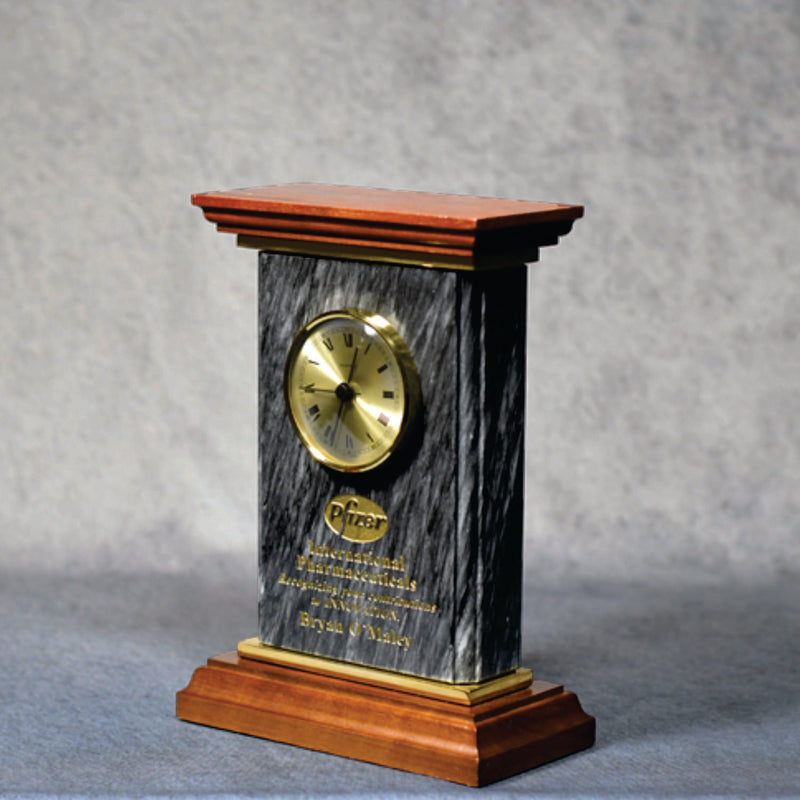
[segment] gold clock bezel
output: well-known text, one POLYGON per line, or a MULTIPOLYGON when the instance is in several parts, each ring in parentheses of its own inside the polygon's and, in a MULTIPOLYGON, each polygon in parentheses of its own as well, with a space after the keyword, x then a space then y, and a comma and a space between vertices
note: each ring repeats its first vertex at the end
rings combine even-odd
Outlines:
POLYGON ((345 473, 363 473, 374 469, 383 464, 402 447, 417 417, 421 401, 420 381, 416 364, 404 340, 387 319, 379 314, 361 308, 346 308, 326 312, 313 318, 298 331, 293 340, 284 366, 283 385, 286 411, 295 433, 311 456, 326 467, 345 473), (343 461, 320 450, 314 437, 310 436, 305 429, 308 423, 296 411, 292 401, 289 380, 293 368, 304 344, 321 325, 336 319, 355 320, 373 329, 386 345, 397 364, 402 382, 404 397, 401 421, 396 435, 373 459, 363 464, 354 465, 343 461))

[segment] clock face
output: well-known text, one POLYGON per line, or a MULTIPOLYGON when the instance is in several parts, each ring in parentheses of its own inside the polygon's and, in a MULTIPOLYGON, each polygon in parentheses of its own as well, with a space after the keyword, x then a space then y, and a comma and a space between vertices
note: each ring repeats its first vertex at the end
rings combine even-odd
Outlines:
POLYGON ((360 309, 348 309, 327 313, 312 320, 295 337, 287 359, 284 376, 284 389, 288 413, 297 434, 313 457, 328 467, 345 472, 363 472, 379 466, 397 449, 415 416, 419 400, 419 377, 411 354, 401 337, 383 317, 360 309))

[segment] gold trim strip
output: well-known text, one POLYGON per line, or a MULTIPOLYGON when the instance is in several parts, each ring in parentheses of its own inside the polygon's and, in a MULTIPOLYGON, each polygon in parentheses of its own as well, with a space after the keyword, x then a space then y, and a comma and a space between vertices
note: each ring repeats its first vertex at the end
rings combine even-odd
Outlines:
POLYGON ((380 262, 389 264, 408 265, 427 268, 473 272, 478 271, 485 272, 512 267, 517 267, 538 261, 538 249, 522 256, 518 253, 508 252, 494 252, 488 257, 479 258, 475 255, 460 257, 441 254, 394 250, 329 243, 321 243, 304 240, 275 239, 266 236, 242 234, 237 235, 238 247, 285 253, 360 261, 380 262))
POLYGON ((464 705, 473 705, 531 685, 533 679, 531 671, 520 667, 514 671, 480 683, 466 684, 453 684, 440 681, 401 674, 378 668, 353 664, 321 656, 311 655, 263 644, 256 637, 239 642, 238 653, 240 657, 270 662, 302 670, 323 673, 331 676, 379 686, 403 692, 439 699, 464 705))
POLYGON ((371 261, 445 269, 456 269, 474 271, 476 267, 470 257, 449 257, 445 255, 397 250, 389 252, 380 248, 363 247, 333 243, 322 243, 304 240, 279 239, 256 235, 237 234, 237 243, 239 247, 278 252, 352 260, 371 261))

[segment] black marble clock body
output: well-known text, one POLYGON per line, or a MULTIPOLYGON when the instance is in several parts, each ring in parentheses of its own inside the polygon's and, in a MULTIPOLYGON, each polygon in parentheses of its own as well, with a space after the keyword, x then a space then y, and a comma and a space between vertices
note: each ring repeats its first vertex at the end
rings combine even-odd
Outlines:
POLYGON ((519 666, 523 502, 526 266, 475 272, 260 252, 259 261, 259 429, 260 477, 259 639, 266 644, 455 683, 476 683, 519 666), (324 312, 348 308, 368 309, 385 317, 405 340, 416 362, 421 382, 422 408, 418 428, 406 447, 377 469, 356 476, 329 470, 315 461, 296 436, 286 412, 283 390, 283 368, 293 338, 303 325, 324 312), (389 519, 385 536, 370 543, 345 542, 326 525, 323 514, 330 499, 343 494, 359 495, 377 503, 389 519))

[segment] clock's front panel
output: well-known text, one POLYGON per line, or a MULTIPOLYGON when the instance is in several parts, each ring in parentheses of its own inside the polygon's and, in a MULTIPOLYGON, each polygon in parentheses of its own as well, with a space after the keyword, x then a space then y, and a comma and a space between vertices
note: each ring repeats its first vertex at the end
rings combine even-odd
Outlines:
POLYGON ((445 680, 456 679, 454 629, 456 568, 458 364, 456 275, 427 269, 262 253, 260 259, 260 390, 260 639, 267 644, 445 680))

